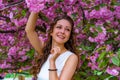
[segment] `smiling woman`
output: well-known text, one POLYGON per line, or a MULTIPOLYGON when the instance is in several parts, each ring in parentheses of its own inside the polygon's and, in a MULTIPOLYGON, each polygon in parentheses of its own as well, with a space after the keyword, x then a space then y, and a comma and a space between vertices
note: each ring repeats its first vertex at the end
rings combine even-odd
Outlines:
POLYGON ((62 20, 57 21, 56 25, 54 26, 53 33, 51 33, 52 39, 53 37, 54 42, 57 41, 57 43, 61 43, 60 44, 64 43, 68 41, 71 33, 71 24, 69 23, 70 22, 65 19, 60 19, 62 20), (56 41, 56 39, 57 39, 57 40, 56 41))
POLYGON ((27 36, 30 42, 33 47, 37 52, 39 57, 35 58, 36 63, 35 66, 33 64, 33 70, 31 71, 36 78, 38 80, 71 80, 74 74, 77 67, 78 61, 78 56, 76 52, 76 44, 74 36, 74 23, 72 19, 67 15, 62 15, 55 18, 53 22, 52 22, 50 26, 51 26, 49 31, 48 32, 48 40, 45 42, 44 42, 38 38, 37 32, 35 32, 35 28, 37 19, 38 17, 38 13, 31 12, 26 27, 25 31, 26 29, 27 36))

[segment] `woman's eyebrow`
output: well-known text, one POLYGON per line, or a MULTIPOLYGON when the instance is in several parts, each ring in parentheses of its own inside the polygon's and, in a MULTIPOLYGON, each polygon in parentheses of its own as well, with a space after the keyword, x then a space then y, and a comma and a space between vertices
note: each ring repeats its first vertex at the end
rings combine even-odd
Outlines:
MULTIPOLYGON (((70 28, 70 26, 66 26, 64 27, 70 28)), ((58 23, 57 25, 64 26, 62 25, 58 23)))

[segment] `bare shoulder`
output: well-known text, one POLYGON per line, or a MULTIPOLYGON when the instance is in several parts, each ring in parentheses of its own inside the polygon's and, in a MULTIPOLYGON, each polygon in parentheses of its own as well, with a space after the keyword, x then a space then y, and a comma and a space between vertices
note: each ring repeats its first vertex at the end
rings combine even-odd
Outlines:
POLYGON ((69 59, 73 60, 78 61, 78 56, 77 55, 73 53, 74 54, 70 55, 69 59))
POLYGON ((74 54, 70 55, 66 63, 68 63, 77 64, 78 62, 78 56, 77 55, 73 53, 74 54))

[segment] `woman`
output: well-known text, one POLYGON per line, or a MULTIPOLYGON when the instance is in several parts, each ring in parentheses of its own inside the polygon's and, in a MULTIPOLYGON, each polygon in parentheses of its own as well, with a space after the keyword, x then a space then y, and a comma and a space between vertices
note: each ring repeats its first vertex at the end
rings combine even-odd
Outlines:
POLYGON ((38 17, 38 13, 31 12, 31 13, 28 20, 25 31, 26 31, 27 35, 28 38, 31 44, 37 52, 39 57, 40 58, 36 61, 37 65, 33 66, 34 72, 33 70, 34 75, 37 75, 37 80, 71 80, 73 76, 77 66, 78 62, 78 57, 76 53, 75 46, 75 41, 73 37, 74 36, 73 33, 74 30, 73 29, 74 23, 72 19, 68 16, 67 15, 61 16, 60 16, 56 18, 55 19, 51 25, 48 37, 48 41, 44 43, 43 41, 39 39, 37 34, 35 30, 36 22, 38 17))

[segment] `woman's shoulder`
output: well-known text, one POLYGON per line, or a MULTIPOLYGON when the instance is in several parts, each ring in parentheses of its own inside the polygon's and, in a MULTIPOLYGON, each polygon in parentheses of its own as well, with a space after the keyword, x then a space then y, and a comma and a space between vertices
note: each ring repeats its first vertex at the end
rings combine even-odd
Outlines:
POLYGON ((72 54, 69 56, 69 59, 74 59, 78 60, 78 55, 70 51, 68 51, 72 54))

